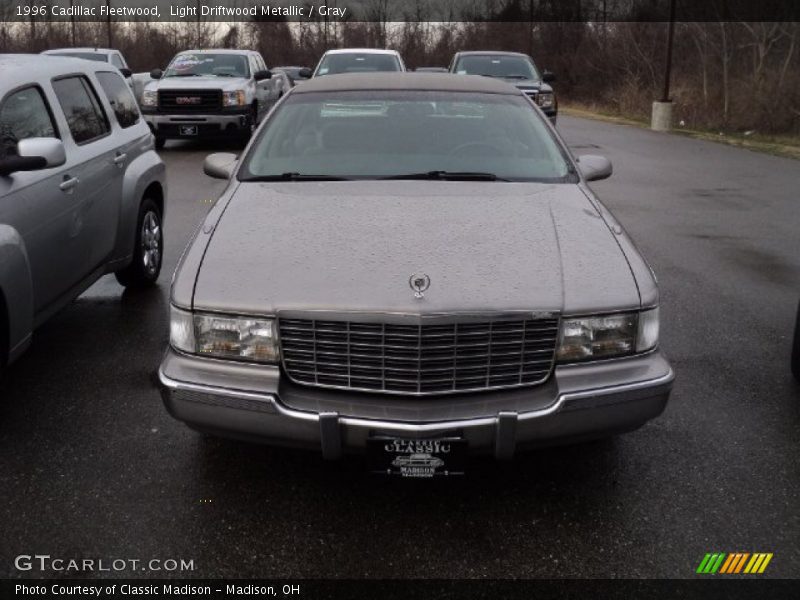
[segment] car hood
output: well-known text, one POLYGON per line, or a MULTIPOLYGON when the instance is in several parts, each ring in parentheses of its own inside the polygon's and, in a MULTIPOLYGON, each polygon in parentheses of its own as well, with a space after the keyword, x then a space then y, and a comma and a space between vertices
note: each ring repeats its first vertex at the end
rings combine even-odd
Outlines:
POLYGON ((242 88, 248 84, 249 80, 245 78, 221 77, 209 76, 211 77, 169 77, 149 82, 144 90, 149 91, 155 91, 159 89, 184 89, 188 90, 197 89, 220 89, 226 91, 233 91, 242 88))
POLYGON ((195 283, 194 308, 236 313, 276 314, 281 311, 305 311, 407 313, 535 311, 598 312, 639 306, 639 294, 628 263, 618 244, 614 234, 578 185, 548 184, 472 182, 365 181, 354 182, 243 183, 238 186, 212 234, 195 283), (422 299, 416 299, 408 281, 412 274, 428 275, 431 284, 422 299))

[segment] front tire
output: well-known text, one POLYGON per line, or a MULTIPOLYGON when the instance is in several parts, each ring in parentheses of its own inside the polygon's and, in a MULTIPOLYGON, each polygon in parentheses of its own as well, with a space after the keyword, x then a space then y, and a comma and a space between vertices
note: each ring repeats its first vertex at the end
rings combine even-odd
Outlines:
POLYGON ((155 136, 155 149, 158 150, 162 150, 165 145, 166 141, 165 137, 155 136))
POLYGON ((163 238, 162 215, 156 203, 151 198, 145 198, 141 204, 137 221, 137 229, 133 259, 130 265, 124 269, 115 273, 117 281, 126 288, 142 288, 154 285, 160 273, 163 259, 163 238))

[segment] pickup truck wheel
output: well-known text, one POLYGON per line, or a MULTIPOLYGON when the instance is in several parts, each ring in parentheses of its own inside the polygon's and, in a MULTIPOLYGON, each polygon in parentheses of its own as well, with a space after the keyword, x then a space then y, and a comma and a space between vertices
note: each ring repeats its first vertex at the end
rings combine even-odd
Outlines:
POLYGON ((137 223, 137 229, 133 260, 129 266, 115 274, 118 282, 125 287, 138 288, 148 287, 156 283, 161 270, 163 254, 163 239, 162 216, 158 207, 152 199, 145 198, 140 207, 137 223))
POLYGON ((794 376, 797 381, 800 381, 800 304, 798 308, 795 325, 791 361, 791 369, 794 376))
POLYGON ((248 122, 248 127, 243 136, 243 141, 246 142, 252 137, 256 130, 258 126, 258 110, 256 105, 251 107, 248 122))
POLYGON ((165 147, 166 139, 162 137, 156 136, 155 139, 155 147, 157 150, 161 150, 165 147))

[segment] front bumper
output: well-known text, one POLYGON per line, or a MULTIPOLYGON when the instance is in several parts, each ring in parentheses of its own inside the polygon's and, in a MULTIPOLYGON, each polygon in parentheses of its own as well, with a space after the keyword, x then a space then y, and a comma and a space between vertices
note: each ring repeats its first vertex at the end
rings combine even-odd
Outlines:
POLYGON ((216 114, 197 115, 191 114, 166 114, 151 112, 143 113, 144 118, 155 135, 162 138, 222 137, 229 135, 237 135, 250 130, 251 118, 249 110, 238 110, 216 114), (197 126, 197 135, 188 136, 181 133, 181 126, 197 126))
MULTIPOLYGON (((393 396, 359 392, 345 393, 364 403, 332 405, 318 399, 299 410, 290 387, 279 385, 282 377, 278 368, 250 365, 231 365, 225 362, 186 356, 169 349, 159 370, 159 379, 163 402, 172 416, 202 430, 227 437, 321 450, 324 458, 337 459, 346 451, 363 451, 369 437, 380 435, 407 438, 459 436, 466 439, 471 453, 491 454, 500 459, 507 459, 525 447, 590 439, 635 429, 661 413, 665 408, 674 377, 671 367, 660 352, 618 360, 557 367, 548 384, 524 389, 531 399, 530 411, 519 403, 520 394, 497 391, 469 395, 472 417, 453 406, 439 406, 439 414, 458 415, 412 420, 397 418, 392 408, 393 396), (549 395, 549 403, 542 405, 542 394, 549 395)), ((416 399, 421 404, 458 402, 452 398, 445 400, 416 399)))

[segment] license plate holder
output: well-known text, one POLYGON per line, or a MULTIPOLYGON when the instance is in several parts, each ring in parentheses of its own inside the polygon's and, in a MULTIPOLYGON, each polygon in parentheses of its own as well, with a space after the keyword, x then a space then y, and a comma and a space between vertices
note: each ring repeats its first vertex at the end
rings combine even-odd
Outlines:
POLYGON ((410 478, 430 478, 463 475, 465 471, 467 448, 467 440, 457 437, 423 438, 397 438, 386 436, 375 436, 367 439, 367 457, 370 471, 377 474, 410 478))
POLYGON ((198 132, 198 125, 179 125, 179 134, 182 136, 197 136, 198 132))

